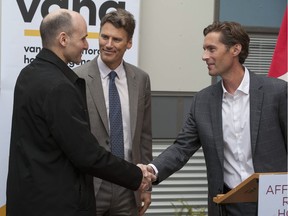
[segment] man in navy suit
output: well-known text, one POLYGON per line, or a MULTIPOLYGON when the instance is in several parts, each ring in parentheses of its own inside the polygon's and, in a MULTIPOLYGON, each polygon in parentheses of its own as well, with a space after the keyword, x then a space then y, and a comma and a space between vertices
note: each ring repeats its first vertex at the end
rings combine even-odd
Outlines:
POLYGON ((282 80, 260 76, 251 72, 243 65, 248 55, 250 38, 240 24, 233 22, 215 22, 205 28, 203 32, 205 37, 203 46, 204 52, 202 58, 206 63, 210 76, 221 76, 222 80, 217 83, 202 90, 193 97, 191 108, 182 130, 178 135, 174 143, 150 163, 147 169, 159 175, 155 184, 159 183, 183 167, 193 154, 202 146, 207 168, 208 188, 208 211, 211 216, 223 215, 240 216, 257 216, 257 203, 242 203, 225 205, 222 210, 211 200, 218 194, 225 193, 236 186, 252 174, 256 172, 287 172, 287 83, 282 80))

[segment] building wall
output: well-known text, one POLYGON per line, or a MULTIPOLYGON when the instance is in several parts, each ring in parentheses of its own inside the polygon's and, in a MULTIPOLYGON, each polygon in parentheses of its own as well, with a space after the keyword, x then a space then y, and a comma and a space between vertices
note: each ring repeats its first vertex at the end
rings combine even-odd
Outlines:
POLYGON ((165 0, 141 0, 140 25, 139 66, 148 72, 151 78, 151 86, 153 91, 196 91, 210 84, 211 80, 204 64, 201 59, 202 50, 202 34, 203 28, 213 21, 214 0, 190 1, 192 0, 173 0, 169 1, 165 0))

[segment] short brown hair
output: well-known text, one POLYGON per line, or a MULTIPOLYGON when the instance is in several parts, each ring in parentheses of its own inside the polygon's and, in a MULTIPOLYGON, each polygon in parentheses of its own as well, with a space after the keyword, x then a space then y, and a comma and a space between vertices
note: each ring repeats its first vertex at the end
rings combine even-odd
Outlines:
POLYGON ((100 32, 103 25, 108 22, 112 24, 114 27, 118 28, 122 28, 127 32, 128 38, 128 39, 132 39, 134 33, 135 25, 135 21, 134 17, 131 13, 126 10, 119 8, 115 11, 113 11, 106 14, 101 20, 100 27, 100 32))
POLYGON ((236 44, 241 44, 242 48, 242 49, 239 55, 239 61, 242 65, 244 63, 249 53, 249 47, 250 39, 248 35, 244 29, 239 23, 235 22, 227 22, 229 21, 219 22, 217 21, 206 27, 203 31, 204 36, 205 36, 209 33, 214 32, 219 32, 221 33, 220 42, 224 44, 229 48, 236 44))

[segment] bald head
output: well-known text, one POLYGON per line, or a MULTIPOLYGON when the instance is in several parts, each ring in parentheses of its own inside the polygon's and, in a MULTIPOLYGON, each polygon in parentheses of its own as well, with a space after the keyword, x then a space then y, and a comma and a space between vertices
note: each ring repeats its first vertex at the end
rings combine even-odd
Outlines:
POLYGON ((42 41, 42 44, 44 48, 50 48, 54 45, 57 40, 57 36, 62 32, 64 32, 68 35, 70 36, 76 28, 75 21, 80 18, 83 19, 83 18, 79 13, 65 9, 59 9, 57 10, 52 12, 45 16, 40 25, 40 33, 42 41))

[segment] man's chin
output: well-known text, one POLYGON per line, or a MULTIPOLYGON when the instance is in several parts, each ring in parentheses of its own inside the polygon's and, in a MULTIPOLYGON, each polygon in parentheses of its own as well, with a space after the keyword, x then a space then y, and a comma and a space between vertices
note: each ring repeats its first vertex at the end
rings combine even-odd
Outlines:
POLYGON ((217 72, 209 70, 208 72, 210 76, 217 76, 218 75, 217 72))
POLYGON ((103 53, 101 55, 101 59, 104 61, 110 62, 108 61, 113 61, 114 56, 111 54, 107 54, 103 53))
POLYGON ((103 62, 107 65, 110 65, 108 64, 113 63, 113 58, 112 58, 109 56, 105 55, 101 55, 101 58, 103 62))

